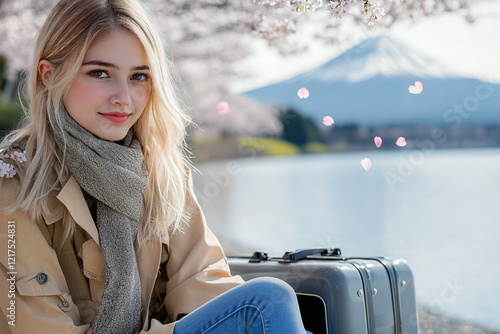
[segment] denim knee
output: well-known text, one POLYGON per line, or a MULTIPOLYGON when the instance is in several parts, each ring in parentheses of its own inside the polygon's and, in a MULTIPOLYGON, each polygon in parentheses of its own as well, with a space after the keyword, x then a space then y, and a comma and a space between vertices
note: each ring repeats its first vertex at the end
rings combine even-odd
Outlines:
POLYGON ((228 291, 189 314, 176 325, 176 333, 251 333, 255 334, 270 333, 305 333, 295 292, 288 284, 278 279, 265 277, 250 280, 228 291))
POLYGON ((247 281, 245 284, 252 294, 268 297, 270 301, 277 303, 284 302, 282 303, 296 302, 296 296, 295 292, 291 286, 285 282, 279 279, 271 277, 260 277, 247 281))

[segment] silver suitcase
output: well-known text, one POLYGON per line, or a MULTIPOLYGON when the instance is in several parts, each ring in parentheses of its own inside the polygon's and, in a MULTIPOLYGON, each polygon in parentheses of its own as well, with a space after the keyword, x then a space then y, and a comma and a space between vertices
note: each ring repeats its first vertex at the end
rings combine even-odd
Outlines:
POLYGON ((414 282, 411 270, 405 260, 380 257, 343 257, 339 249, 306 249, 285 253, 283 257, 272 258, 263 252, 256 252, 250 257, 228 257, 231 273, 240 275, 246 280, 263 276, 275 277, 283 280, 292 286, 297 294, 302 317, 306 329, 314 334, 395 334, 419 334, 414 282))

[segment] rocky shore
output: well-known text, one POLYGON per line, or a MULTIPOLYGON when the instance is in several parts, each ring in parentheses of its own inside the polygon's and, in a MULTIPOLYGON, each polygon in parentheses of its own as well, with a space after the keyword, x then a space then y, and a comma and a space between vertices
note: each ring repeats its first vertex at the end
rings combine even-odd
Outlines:
POLYGON ((479 326, 476 324, 444 316, 433 312, 426 308, 420 307, 418 311, 419 313, 419 324, 420 334, 500 334, 500 331, 496 331, 479 326))

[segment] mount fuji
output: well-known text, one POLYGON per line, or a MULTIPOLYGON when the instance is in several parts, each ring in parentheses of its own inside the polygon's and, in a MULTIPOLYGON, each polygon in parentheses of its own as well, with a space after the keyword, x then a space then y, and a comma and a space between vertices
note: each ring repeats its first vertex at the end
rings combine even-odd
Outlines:
POLYGON ((325 115, 333 116, 336 124, 356 123, 364 126, 402 125, 447 125, 456 126, 463 123, 479 125, 500 124, 500 85, 460 76, 446 66, 412 49, 403 43, 387 35, 383 35, 365 40, 337 57, 318 67, 284 81, 242 93, 262 103, 291 108, 311 118, 320 125, 325 115), (423 84, 423 92, 419 94, 410 94, 407 88, 420 80, 423 84), (302 87, 306 87, 311 95, 306 99, 299 99, 296 92, 302 87))

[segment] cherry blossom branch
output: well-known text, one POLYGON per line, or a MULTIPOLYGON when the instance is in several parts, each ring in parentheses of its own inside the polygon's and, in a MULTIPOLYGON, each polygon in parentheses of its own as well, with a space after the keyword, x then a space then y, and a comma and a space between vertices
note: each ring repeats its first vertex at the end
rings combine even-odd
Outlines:
MULTIPOLYGON (((366 21, 370 26, 380 22, 385 13, 384 9, 377 4, 373 4, 368 0, 364 1, 358 0, 338 0, 336 1, 329 1, 329 3, 324 6, 326 10, 330 11, 331 15, 341 19, 346 15, 350 14, 352 9, 356 6, 362 4, 362 8, 361 12, 366 16, 366 21)), ((253 0, 254 4, 276 8, 290 8, 292 12, 300 14, 309 12, 313 12, 323 7, 323 0, 253 0)))

